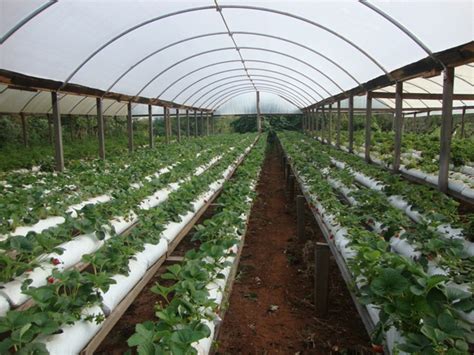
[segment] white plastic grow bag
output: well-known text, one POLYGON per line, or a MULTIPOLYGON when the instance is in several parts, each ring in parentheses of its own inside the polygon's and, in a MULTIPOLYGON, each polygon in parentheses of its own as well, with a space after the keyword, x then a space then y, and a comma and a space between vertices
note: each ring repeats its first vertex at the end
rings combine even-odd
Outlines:
POLYGON ((104 293, 100 290, 103 299, 102 304, 102 308, 105 314, 108 314, 115 309, 115 308, 136 284, 143 276, 147 269, 147 262, 142 260, 140 261, 131 259, 128 264, 129 270, 129 276, 121 275, 115 275, 111 278, 117 282, 109 287, 108 291, 104 293))
POLYGON ((4 296, 0 295, 0 317, 1 317, 5 316, 8 311, 9 311, 10 307, 10 305, 8 301, 4 296))
MULTIPOLYGON (((102 324, 98 324, 84 320, 80 320, 71 325, 66 325, 61 328, 62 332, 63 333, 46 336, 40 336, 37 341, 44 343, 48 351, 52 355, 72 355, 79 354, 84 347, 88 344, 90 340, 99 330, 102 326, 102 324)), ((99 306, 95 306, 85 309, 84 309, 82 313, 84 317, 91 315, 103 315, 103 313, 99 306)))
POLYGON ((165 255, 168 249, 168 244, 165 239, 161 239, 157 244, 150 244, 148 243, 144 244, 144 250, 136 254, 135 255, 135 259, 145 262, 147 269, 151 267, 161 256, 165 255))

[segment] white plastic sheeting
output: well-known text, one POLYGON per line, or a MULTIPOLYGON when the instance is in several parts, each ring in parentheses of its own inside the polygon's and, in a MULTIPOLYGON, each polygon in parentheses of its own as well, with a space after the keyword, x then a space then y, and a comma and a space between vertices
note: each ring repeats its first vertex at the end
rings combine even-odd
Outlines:
MULTIPOLYGON (((312 102, 341 92, 380 75, 425 57, 427 53, 408 36, 393 24, 362 3, 355 1, 239 1, 221 0, 217 1, 231 33, 231 38, 213 0, 177 1, 143 0, 138 1, 62 0, 53 4, 23 24, 0 45, 0 69, 132 95, 137 95, 214 108, 221 102, 205 101, 222 89, 219 85, 234 86, 235 75, 242 75, 242 84, 253 90, 253 84, 244 79, 248 72, 258 90, 269 93, 266 99, 280 101, 279 96, 291 101, 312 102), (200 98, 203 93, 213 91, 200 98)), ((430 50, 435 52, 466 43, 473 40, 472 23, 473 3, 469 0, 434 2, 419 1, 369 1, 375 6, 399 22, 416 36, 430 50)), ((50 95, 9 89, 2 91, 0 86, 0 112, 48 112, 50 108, 50 95)), ((4 35, 48 1, 2 0, 0 7, 0 36, 4 35)), ((61 113, 94 113, 94 99, 69 95, 61 101, 61 113)), ((458 77, 465 80, 455 80, 455 90, 472 90, 472 66, 455 70, 458 77)), ((415 92, 429 90, 440 82, 439 78, 415 79, 413 83, 423 88, 407 85, 404 89, 415 92)), ((107 102, 104 107, 112 106, 108 114, 125 114, 124 103, 107 102)), ((407 105, 424 107, 420 100, 406 100, 407 105)), ((391 100, 381 100, 392 107, 391 100)))

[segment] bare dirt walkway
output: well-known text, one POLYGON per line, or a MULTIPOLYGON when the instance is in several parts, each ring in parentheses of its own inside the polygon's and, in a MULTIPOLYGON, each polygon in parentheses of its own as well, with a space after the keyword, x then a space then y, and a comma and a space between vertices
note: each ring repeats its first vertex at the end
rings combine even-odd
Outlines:
POLYGON ((320 232, 308 214, 306 229, 312 240, 304 245, 298 243, 296 239, 296 219, 294 202, 289 201, 285 189, 285 183, 280 160, 275 147, 271 146, 266 157, 258 187, 258 197, 253 208, 240 263, 238 275, 231 294, 230 303, 218 340, 218 354, 306 354, 369 353, 370 342, 335 263, 331 259, 330 272, 330 310, 327 319, 316 319, 313 304, 313 273, 310 267, 314 241, 321 239, 320 232))

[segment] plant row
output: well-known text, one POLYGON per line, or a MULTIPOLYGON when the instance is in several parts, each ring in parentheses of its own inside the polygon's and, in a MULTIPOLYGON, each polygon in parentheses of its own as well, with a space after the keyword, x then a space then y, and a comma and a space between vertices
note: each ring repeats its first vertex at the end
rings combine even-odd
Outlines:
POLYGON ((230 272, 236 261, 236 254, 242 246, 242 238, 245 233, 247 221, 255 194, 255 186, 262 163, 265 144, 263 137, 238 170, 234 177, 224 185, 223 191, 216 203, 218 207, 214 215, 197 226, 192 240, 199 241, 199 247, 188 251, 181 263, 170 266, 162 277, 163 282, 157 282, 151 290, 160 298, 155 307, 156 321, 148 321, 136 325, 135 333, 128 341, 129 346, 136 348, 138 353, 143 355, 156 354, 178 354, 209 353, 215 328, 220 321, 219 315, 230 272))
MULTIPOLYGON (((442 353, 463 354, 468 353, 468 344, 473 342, 472 324, 466 321, 466 315, 472 314, 474 303, 472 293, 459 287, 450 275, 430 272, 430 259, 427 250, 415 260, 394 252, 394 241, 412 238, 419 241, 425 237, 419 233, 428 234, 433 240, 419 243, 415 246, 431 247, 431 252, 438 254, 447 243, 458 252, 463 248, 458 243, 437 237, 437 233, 422 225, 412 222, 401 210, 391 207, 386 198, 379 191, 357 186, 352 171, 334 168, 326 147, 313 140, 302 135, 285 133, 280 135, 280 139, 293 166, 312 198, 315 210, 320 214, 330 234, 328 242, 333 243, 341 254, 353 276, 360 302, 366 305, 370 316, 377 325, 373 337, 374 343, 379 344, 385 339, 387 347, 394 352, 400 351, 411 353, 436 354, 442 353)), ((462 283, 470 279, 470 275, 460 275, 462 283)), ((472 260, 463 260, 465 266, 472 265, 472 260)), ((454 256, 451 260, 459 263, 454 256)))
POLYGON ((168 198, 153 208, 137 210, 138 223, 127 235, 118 235, 105 241, 101 248, 91 254, 84 255, 82 261, 90 266, 81 273, 76 269, 54 269, 46 284, 39 287, 32 287, 27 279, 22 286, 23 292, 29 295, 34 301, 34 305, 26 310, 11 310, 0 321, 0 330, 4 339, 0 344, 0 352, 15 351, 46 353, 79 352, 100 328, 104 319, 114 309, 146 272, 149 267, 167 252, 168 246, 194 214, 219 187, 235 165, 244 155, 245 144, 242 144, 200 174, 194 176, 180 184, 179 188, 169 193, 168 198))

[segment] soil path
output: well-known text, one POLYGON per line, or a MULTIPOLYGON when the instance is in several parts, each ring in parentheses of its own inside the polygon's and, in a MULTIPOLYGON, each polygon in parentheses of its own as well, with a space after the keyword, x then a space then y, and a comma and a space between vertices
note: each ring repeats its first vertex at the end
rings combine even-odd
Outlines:
POLYGON ((218 354, 324 354, 344 352, 355 353, 368 353, 369 340, 334 261, 331 259, 330 274, 330 310, 327 319, 316 319, 313 304, 313 273, 311 268, 314 240, 321 240, 321 233, 308 214, 306 230, 312 240, 303 245, 296 241, 296 219, 294 202, 288 200, 282 167, 276 148, 272 145, 267 154, 258 187, 258 197, 253 208, 242 254, 238 273, 230 298, 230 302, 218 340, 218 354))

